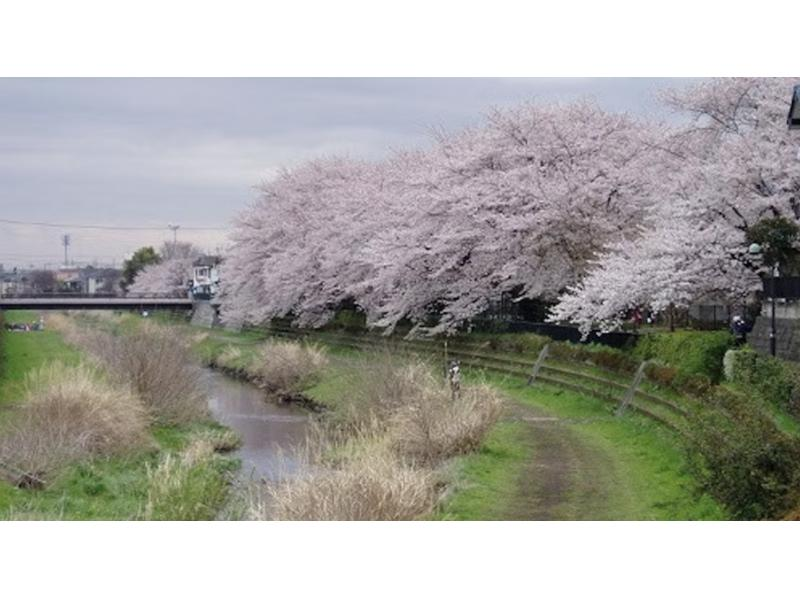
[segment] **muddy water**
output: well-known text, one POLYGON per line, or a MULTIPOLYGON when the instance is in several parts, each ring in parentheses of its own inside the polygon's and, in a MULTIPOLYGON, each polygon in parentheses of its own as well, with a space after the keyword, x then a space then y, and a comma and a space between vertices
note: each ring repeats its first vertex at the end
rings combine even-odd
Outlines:
POLYGON ((273 480, 295 473, 299 466, 297 451, 304 441, 310 418, 308 412, 297 406, 276 404, 266 400, 262 390, 250 384, 233 379, 213 370, 205 370, 208 382, 209 406, 215 419, 238 432, 242 439, 242 447, 234 454, 242 461, 241 474, 244 479, 258 480, 262 479, 273 480))

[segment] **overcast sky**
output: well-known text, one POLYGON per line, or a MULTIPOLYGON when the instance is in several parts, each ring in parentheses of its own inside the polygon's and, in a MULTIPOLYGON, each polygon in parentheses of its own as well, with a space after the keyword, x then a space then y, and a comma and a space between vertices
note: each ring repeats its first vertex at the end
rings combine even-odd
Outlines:
MULTIPOLYGON (((256 196, 252 186, 273 176, 277 169, 315 156, 342 153, 355 157, 380 158, 393 148, 426 146, 433 125, 452 129, 479 121, 487 109, 533 99, 546 100, 591 97, 608 109, 668 117, 654 96, 657 89, 686 82, 664 79, 0 79, 0 218, 21 221, 161 228, 158 232, 90 230, 0 224, 0 262, 8 269, 14 266, 57 264, 63 260, 62 233, 71 234, 71 255, 76 262, 118 263, 135 248, 172 238, 167 225, 222 228, 256 196)), ((225 231, 183 231, 177 236, 211 249, 224 242, 225 231)))

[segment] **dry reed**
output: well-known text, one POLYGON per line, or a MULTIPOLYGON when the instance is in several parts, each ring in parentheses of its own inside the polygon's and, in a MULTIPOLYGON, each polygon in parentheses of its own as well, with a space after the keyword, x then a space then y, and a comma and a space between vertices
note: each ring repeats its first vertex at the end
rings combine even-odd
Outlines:
POLYGON ((126 386, 113 385, 94 370, 86 366, 67 366, 57 362, 31 372, 26 378, 24 386, 24 399, 12 412, 0 436, 0 459, 13 482, 18 484, 39 485, 53 472, 72 461, 87 457, 120 453, 143 445, 147 437, 147 420, 144 406, 126 386))
POLYGON ((311 385, 328 363, 328 359, 323 348, 312 344, 303 344, 296 342, 269 340, 263 344, 257 355, 248 368, 248 373, 264 385, 267 390, 277 393, 293 393, 298 392, 311 385))

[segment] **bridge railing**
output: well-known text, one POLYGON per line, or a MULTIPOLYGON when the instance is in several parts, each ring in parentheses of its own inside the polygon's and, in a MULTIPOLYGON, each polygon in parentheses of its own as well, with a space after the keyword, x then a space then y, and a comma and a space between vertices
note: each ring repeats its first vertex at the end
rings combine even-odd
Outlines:
POLYGON ((189 299, 187 293, 129 293, 125 294, 111 293, 95 293, 91 294, 87 293, 67 292, 43 292, 39 293, 0 293, 0 299, 189 299))

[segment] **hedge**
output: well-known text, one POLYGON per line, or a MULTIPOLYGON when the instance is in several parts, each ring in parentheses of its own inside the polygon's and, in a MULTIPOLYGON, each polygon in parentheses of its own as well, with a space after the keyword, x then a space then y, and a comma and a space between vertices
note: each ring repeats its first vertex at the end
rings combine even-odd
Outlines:
POLYGON ((688 420, 687 455, 690 467, 699 480, 703 488, 725 505, 734 518, 748 520, 784 517, 800 504, 800 440, 781 432, 774 423, 759 407, 759 401, 755 401, 748 395, 717 387, 696 404, 696 411, 688 420))
POLYGON ((716 384, 721 380, 723 372, 723 359, 727 350, 734 346, 734 337, 726 331, 678 331, 669 333, 653 333, 643 334, 631 354, 640 360, 653 360, 665 365, 674 367, 677 371, 676 383, 681 386, 698 376, 707 377, 710 383, 716 384))
POLYGON ((768 401, 796 416, 800 416, 800 366, 769 356, 760 355, 751 348, 747 347, 732 353, 731 381, 755 392, 763 399, 768 401))

